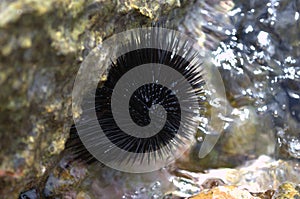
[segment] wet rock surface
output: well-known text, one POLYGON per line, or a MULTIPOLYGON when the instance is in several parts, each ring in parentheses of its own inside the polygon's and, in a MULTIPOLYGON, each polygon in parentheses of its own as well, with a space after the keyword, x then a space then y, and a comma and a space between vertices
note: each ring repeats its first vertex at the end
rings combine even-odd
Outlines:
POLYGON ((91 49, 102 42, 102 40, 116 32, 142 25, 148 25, 162 16, 167 17, 180 8, 183 13, 187 2, 171 1, 154 1, 150 3, 141 3, 137 1, 104 1, 62 0, 38 1, 32 0, 8 1, 0 2, 0 83, 1 89, 0 100, 0 127, 1 131, 0 154, 0 195, 5 198, 16 198, 20 192, 35 186, 37 181, 45 181, 50 171, 60 160, 60 154, 64 149, 65 143, 69 135, 69 129, 73 122, 71 112, 71 96, 73 83, 81 62, 91 49))
POLYGON ((212 198, 210 199, 216 198, 238 199, 236 198, 244 199, 259 199, 259 197, 255 197, 251 195, 248 191, 236 188, 237 187, 231 186, 220 186, 222 187, 217 187, 210 190, 207 190, 202 192, 196 196, 190 198, 193 199, 199 199, 208 198, 206 199, 212 198))
POLYGON ((276 0, 232 1, 228 0, 164 1, 160 0, 148 2, 144 1, 60 0, 39 1, 31 0, 5 0, 0 2, 0 112, 0 187, 0 194, 2 198, 143 198, 172 198, 181 197, 204 198, 299 198, 300 119, 300 52, 299 21, 300 5, 298 0, 276 0), (198 143, 170 168, 148 175, 129 175, 98 165, 91 165, 72 159, 72 155, 64 149, 72 123, 71 106, 71 94, 74 79, 81 62, 91 50, 109 36, 120 31, 170 19, 176 29, 196 39, 201 47, 212 51, 213 63, 218 67, 224 82, 228 103, 228 114, 222 117, 226 124, 221 138, 211 153, 204 159, 198 159, 198 152, 206 132, 198 132, 198 143))
MULTIPOLYGON (((263 198, 263 196, 272 192, 280 191, 281 187, 292 182, 295 186, 300 183, 299 172, 299 163, 292 161, 275 160, 267 156, 260 156, 258 159, 246 162, 245 164, 236 168, 222 168, 206 170, 205 173, 193 172, 189 172, 185 170, 181 170, 177 171, 181 175, 183 179, 187 179, 191 180, 190 184, 198 188, 198 191, 201 192, 205 190, 220 186, 226 186, 230 185, 241 190, 245 190, 252 194, 258 194, 257 196, 263 198), (262 193, 260 196, 258 193, 262 193)), ((188 194, 185 192, 176 192, 183 195, 188 194)), ((180 188, 181 191, 185 189, 180 188)))

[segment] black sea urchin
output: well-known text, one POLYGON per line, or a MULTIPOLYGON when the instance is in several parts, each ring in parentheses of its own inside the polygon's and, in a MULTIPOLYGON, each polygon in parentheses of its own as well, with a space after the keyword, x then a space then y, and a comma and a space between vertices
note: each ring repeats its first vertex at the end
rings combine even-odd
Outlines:
MULTIPOLYGON (((79 131, 79 135, 84 145, 88 149, 88 153, 81 147, 79 142, 75 142, 75 146, 78 157, 89 160, 94 160, 93 156, 106 165, 125 171, 139 172, 156 169, 170 162, 185 150, 191 142, 199 124, 198 120, 202 102, 204 79, 202 78, 201 57, 198 52, 193 46, 195 42, 187 37, 172 30, 155 27, 154 28, 142 29, 126 32, 123 38, 119 36, 119 47, 115 46, 115 55, 105 58, 112 60, 108 66, 102 66, 99 61, 103 56, 99 58, 100 51, 87 58, 96 60, 83 66, 97 63, 100 72, 94 94, 89 93, 83 100, 82 111, 81 121, 76 123, 76 127, 79 131), (98 80, 103 74, 106 76, 105 80, 98 80), (138 166, 147 168, 139 171, 138 166), (159 162, 163 162, 160 166, 159 162)), ((96 51, 99 51, 104 48, 103 46, 96 51)), ((74 132, 75 127, 71 127, 74 132)), ((108 47, 112 48, 111 43, 108 47)))

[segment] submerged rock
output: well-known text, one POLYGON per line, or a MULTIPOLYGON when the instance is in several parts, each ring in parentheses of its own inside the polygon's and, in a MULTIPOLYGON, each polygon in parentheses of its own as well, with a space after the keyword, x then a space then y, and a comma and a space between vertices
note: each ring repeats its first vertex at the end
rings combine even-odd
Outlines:
POLYGON ((231 186, 219 186, 221 187, 217 187, 210 190, 204 190, 196 196, 190 197, 190 199, 212 199, 216 198, 237 199, 259 199, 259 197, 255 197, 252 195, 246 190, 238 189, 237 187, 231 186))
MULTIPOLYGON (((203 189, 209 190, 215 186, 207 186, 207 182, 216 182, 208 184, 218 186, 228 185, 233 186, 241 190, 247 190, 248 193, 259 195, 261 192, 261 197, 265 196, 274 190, 278 193, 282 193, 282 188, 288 182, 293 182, 295 188, 297 184, 300 184, 300 168, 298 162, 292 161, 275 160, 267 156, 260 156, 258 159, 246 162, 244 165, 233 169, 226 168, 212 169, 206 170, 205 173, 198 173, 190 172, 183 170, 179 170, 177 175, 183 176, 181 180, 188 179, 187 182, 189 182, 189 186, 193 185, 196 188, 202 192, 203 189)), ((188 193, 184 191, 185 189, 183 185, 181 184, 182 187, 178 186, 176 193, 177 195, 186 197, 188 193)), ((179 183, 174 183, 177 185, 179 183)))

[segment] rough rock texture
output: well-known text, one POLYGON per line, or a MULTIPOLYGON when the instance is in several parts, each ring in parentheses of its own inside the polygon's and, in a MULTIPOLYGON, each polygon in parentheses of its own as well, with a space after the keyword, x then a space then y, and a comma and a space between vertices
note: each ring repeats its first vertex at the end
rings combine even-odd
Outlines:
POLYGON ((216 198, 225 199, 260 199, 257 197, 252 196, 249 192, 245 190, 239 189, 233 186, 221 186, 209 190, 205 190, 203 191, 199 194, 193 197, 190 198, 193 199, 212 199, 216 198))
POLYGON ((0 149, 0 192, 1 198, 16 198, 19 193, 39 181, 45 180, 42 176, 47 176, 48 171, 58 162, 60 153, 63 149, 72 122, 71 107, 71 94, 74 79, 81 62, 91 49, 102 42, 102 40, 116 32, 143 25, 148 25, 162 18, 171 18, 177 21, 183 14, 188 5, 188 1, 167 0, 159 0, 150 2, 142 1, 66 0, 23 0, 15 1, 5 0, 0 2, 0 85, 1 89, 0 98, 0 149))
POLYGON ((177 188, 172 192, 175 195, 182 197, 196 196, 200 198, 224 197, 228 194, 234 198, 239 198, 233 194, 240 193, 252 193, 247 195, 251 198, 253 196, 264 199, 284 198, 284 196, 287 198, 297 198, 299 193, 300 176, 299 171, 299 163, 292 161, 275 160, 267 156, 261 156, 257 159, 252 161, 248 161, 243 165, 236 168, 226 168, 210 169, 203 172, 189 172, 185 170, 177 170, 177 176, 181 176, 174 179, 173 183, 177 188), (290 193, 289 197, 286 196, 290 193))

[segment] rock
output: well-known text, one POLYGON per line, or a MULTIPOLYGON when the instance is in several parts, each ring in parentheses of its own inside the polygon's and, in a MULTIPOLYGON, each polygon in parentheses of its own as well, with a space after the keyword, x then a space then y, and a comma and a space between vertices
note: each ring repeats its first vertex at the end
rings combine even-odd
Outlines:
POLYGON ((276 140, 275 139, 274 132, 271 130, 272 126, 271 120, 267 116, 260 117, 253 108, 249 107, 243 107, 239 108, 232 109, 231 116, 232 122, 228 122, 228 126, 225 131, 224 140, 222 140, 222 149, 226 154, 231 155, 238 155, 247 154, 257 156, 264 154, 266 155, 270 155, 274 153, 276 140))
POLYGON ((33 189, 20 193, 19 198, 20 199, 36 199, 40 198, 40 197, 36 189, 34 187, 33 189))
MULTIPOLYGON (((212 189, 217 186, 228 185, 233 186, 240 189, 244 189, 253 194, 257 194, 257 196, 266 197, 271 194, 274 189, 277 194, 282 188, 290 187, 292 186, 288 183, 289 186, 283 186, 288 182, 292 182, 295 184, 293 189, 297 189, 297 184, 300 184, 300 171, 298 162, 291 161, 275 160, 267 156, 261 156, 255 160, 249 161, 242 166, 232 169, 227 168, 211 169, 205 171, 205 173, 195 172, 190 172, 183 170, 177 170, 177 176, 182 176, 181 181, 186 180, 188 187, 195 186, 194 190, 198 190, 202 191, 204 189, 212 189)), ((187 192, 182 184, 174 183, 178 188, 177 195, 185 197, 187 196, 187 192)))
POLYGON ((97 45, 101 44, 102 40, 116 32, 143 25, 150 25, 153 20, 170 16, 177 20, 185 14, 185 7, 189 6, 188 1, 181 2, 177 1, 153 1, 149 3, 142 3, 138 1, 68 0, 18 0, 14 1, 4 0, 0 2, 0 85, 1 89, 0 98, 0 108, 1 112, 0 119, 1 139, 0 148, 0 169, 6 176, 0 175, 1 197, 17 198, 19 192, 25 191, 28 184, 31 188, 36 182, 43 181, 42 177, 46 175, 53 166, 59 162, 59 155, 64 149, 65 143, 69 135, 69 130, 72 123, 71 98, 73 83, 80 64, 86 55, 97 45), (175 10, 180 10, 181 14, 174 15, 175 10), (12 177, 5 173, 13 173, 12 177), (158 7, 161 2, 164 7, 158 7))
POLYGON ((284 199, 284 198, 299 199, 300 197, 300 184, 297 185, 297 184, 291 182, 287 182, 282 184, 281 184, 275 193, 274 196, 275 199, 284 199))
POLYGON ((272 129, 273 125, 272 118, 266 115, 262 116, 256 113, 255 108, 248 106, 237 108, 228 107, 229 111, 228 116, 223 120, 226 120, 225 125, 226 126, 224 131, 214 148, 207 156, 201 159, 198 157, 199 149, 201 146, 201 142, 198 142, 190 151, 185 153, 176 163, 178 168, 185 169, 192 171, 202 171, 209 168, 230 167, 234 167, 242 164, 246 161, 257 157, 261 155, 270 155, 274 154, 276 142, 274 132, 272 129))
POLYGON ((212 199, 216 198, 225 199, 260 199, 257 197, 255 197, 250 194, 247 190, 240 189, 236 187, 232 186, 221 186, 208 190, 204 190, 202 191, 197 195, 189 198, 192 199, 212 199))

